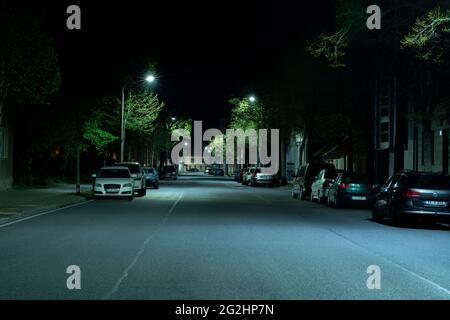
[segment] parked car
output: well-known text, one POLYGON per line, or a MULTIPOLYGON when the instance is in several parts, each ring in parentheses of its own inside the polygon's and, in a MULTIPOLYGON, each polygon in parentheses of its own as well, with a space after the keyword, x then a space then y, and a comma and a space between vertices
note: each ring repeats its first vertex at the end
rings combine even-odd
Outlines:
POLYGON ((241 183, 244 185, 248 185, 251 181, 251 178, 252 176, 255 172, 256 171, 256 167, 251 167, 244 169, 244 170, 241 183))
POLYGON ((135 181, 127 167, 121 167, 115 166, 113 167, 104 167, 100 169, 98 175, 95 174, 91 176, 94 180, 93 189, 93 199, 111 197, 124 197, 130 199, 134 199, 134 193, 135 181))
POLYGON ((344 205, 371 205, 374 203, 375 195, 375 190, 368 176, 363 174, 348 172, 338 174, 338 175, 333 185, 329 188, 329 192, 327 202, 329 206, 340 207, 344 205))
POLYGON ((291 193, 293 198, 307 199, 305 197, 310 197, 311 191, 311 185, 314 179, 318 174, 322 170, 326 169, 335 170, 335 166, 330 163, 310 163, 308 164, 304 164, 299 167, 294 175, 293 185, 291 193))
POLYGON ((277 181, 274 175, 262 173, 260 168, 257 168, 253 174, 250 180, 250 184, 255 187, 261 186, 261 185, 273 187, 277 181))
POLYGON ((159 177, 158 173, 155 168, 151 167, 144 167, 144 169, 146 185, 147 188, 152 187, 155 189, 159 189, 159 177))
POLYGON ((214 175, 217 176, 224 176, 224 170, 219 168, 216 168, 214 171, 214 175))
POLYGON ((344 170, 325 169, 320 171, 318 175, 315 178, 311 186, 311 193, 310 198, 312 202, 316 200, 320 203, 326 203, 330 186, 334 183, 336 178, 339 173, 343 173, 346 171, 344 170))
POLYGON ((194 167, 195 168, 190 168, 186 171, 191 173, 195 173, 199 172, 199 169, 194 167))
POLYGON ((161 167, 159 177, 161 179, 170 179, 177 180, 177 171, 175 166, 173 165, 166 165, 161 167))
POLYGON ((440 222, 450 223, 450 175, 442 173, 434 173, 407 171, 403 171, 391 176, 381 188, 377 195, 373 210, 373 219, 377 221, 388 217, 395 226, 407 219, 425 220, 430 219, 440 222))
POLYGON ((209 168, 207 173, 209 174, 207 175, 215 175, 215 168, 209 168))
POLYGON ((146 195, 145 177, 143 168, 140 163, 136 162, 116 162, 113 166, 118 166, 127 167, 129 170, 131 174, 132 178, 134 178, 134 192, 138 194, 137 195, 141 197, 146 195))

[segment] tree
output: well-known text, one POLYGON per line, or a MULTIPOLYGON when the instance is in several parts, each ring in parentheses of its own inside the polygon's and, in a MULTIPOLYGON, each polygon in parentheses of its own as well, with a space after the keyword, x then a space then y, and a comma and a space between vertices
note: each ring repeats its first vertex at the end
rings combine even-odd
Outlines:
MULTIPOLYGON (((148 154, 148 150, 141 150, 137 146, 144 146, 148 149, 148 144, 155 131, 158 126, 158 119, 165 106, 164 102, 160 101, 157 95, 150 90, 146 89, 136 89, 130 91, 126 99, 124 109, 124 118, 126 133, 126 146, 128 149, 128 157, 130 161, 136 157, 142 160, 148 154)), ((120 128, 121 120, 121 101, 116 97, 107 97, 105 100, 114 115, 115 123, 115 127, 120 128)))
POLYGON ((111 126, 114 122, 112 116, 108 114, 105 110, 96 110, 88 117, 83 126, 82 136, 83 138, 83 150, 92 145, 99 154, 104 153, 111 144, 117 140, 118 140, 118 136, 110 132, 111 126))
POLYGON ((125 125, 127 130, 140 134, 150 136, 156 128, 156 121, 165 105, 164 102, 160 101, 156 94, 148 90, 142 91, 130 91, 128 98, 125 104, 125 125))
POLYGON ((10 99, 17 102, 33 104, 38 103, 43 104, 48 96, 54 93, 58 90, 61 81, 57 56, 52 39, 44 30, 42 20, 32 9, 25 7, 19 9, 11 4, 11 1, 7 1, 4 8, 0 11, 0 41, 3 45, 0 48, 0 102, 10 99))
POLYGON ((259 129, 263 127, 265 122, 264 113, 264 109, 262 103, 258 102, 250 102, 250 100, 246 98, 234 98, 229 101, 233 106, 231 114, 231 128, 236 129, 240 129, 244 130, 251 129, 259 129))
POLYGON ((443 10, 438 6, 428 12, 425 16, 418 18, 412 28, 412 32, 405 36, 401 41, 402 48, 410 48, 414 50, 418 58, 426 61, 430 61, 438 64, 449 63, 445 59, 449 49, 450 49, 450 10, 443 10))
POLYGON ((160 159, 161 159, 160 163, 168 163, 169 159, 170 151, 177 143, 172 141, 171 137, 174 130, 181 129, 185 130, 191 133, 192 131, 192 126, 193 122, 192 119, 185 117, 178 117, 173 120, 170 116, 170 118, 163 114, 159 119, 157 129, 154 133, 151 138, 152 146, 152 151, 158 154, 160 159))

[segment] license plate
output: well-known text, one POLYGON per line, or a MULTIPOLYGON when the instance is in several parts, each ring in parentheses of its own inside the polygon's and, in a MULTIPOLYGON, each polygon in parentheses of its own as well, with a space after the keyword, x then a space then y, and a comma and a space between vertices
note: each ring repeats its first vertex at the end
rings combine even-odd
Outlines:
POLYGON ((106 189, 106 192, 112 193, 116 193, 120 191, 120 189, 106 189))
POLYGON ((444 201, 423 201, 424 205, 429 206, 445 207, 448 204, 444 201))
POLYGON ((362 196, 353 196, 352 199, 353 200, 365 201, 366 199, 366 197, 362 196))

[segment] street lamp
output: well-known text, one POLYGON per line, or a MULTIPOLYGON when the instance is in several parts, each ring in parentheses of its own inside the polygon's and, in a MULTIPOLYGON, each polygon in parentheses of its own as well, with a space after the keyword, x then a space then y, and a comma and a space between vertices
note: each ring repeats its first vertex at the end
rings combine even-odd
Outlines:
POLYGON ((249 101, 252 103, 256 102, 256 97, 252 95, 249 97, 249 101))
MULTIPOLYGON (((132 84, 136 83, 136 81, 133 81, 135 82, 125 84, 122 88, 122 93, 121 114, 121 136, 120 157, 120 161, 123 162, 124 160, 124 156, 125 136, 125 121, 124 117, 125 101, 125 91, 126 87, 132 84)), ((155 82, 156 79, 154 75, 150 74, 145 79, 146 83, 151 83, 155 82)))

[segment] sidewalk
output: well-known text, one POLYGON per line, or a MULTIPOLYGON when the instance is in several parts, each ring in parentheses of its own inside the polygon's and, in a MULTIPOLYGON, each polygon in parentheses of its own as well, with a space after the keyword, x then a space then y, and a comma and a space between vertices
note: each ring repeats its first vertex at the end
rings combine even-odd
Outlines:
POLYGON ((17 187, 8 191, 0 192, 0 224, 1 224, 43 212, 86 201, 86 197, 91 189, 91 186, 87 185, 82 185, 81 188, 82 195, 80 196, 75 195, 75 186, 63 184, 44 188, 31 188, 17 187))

